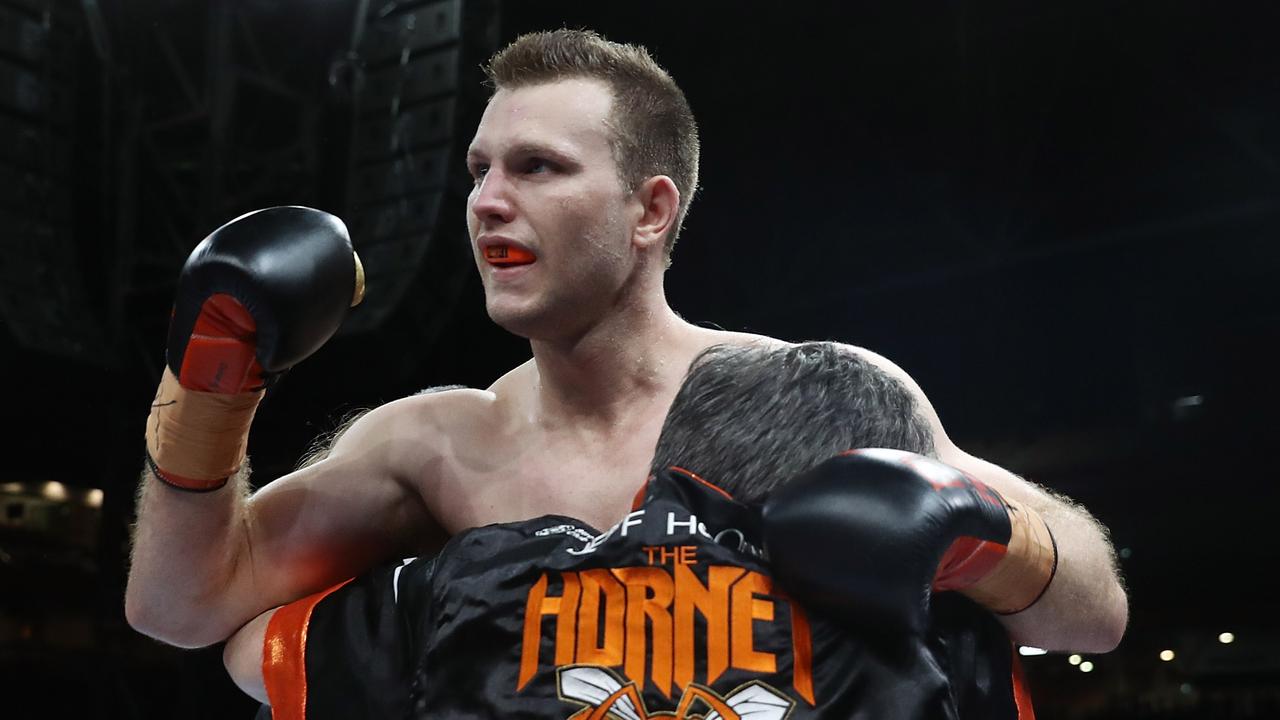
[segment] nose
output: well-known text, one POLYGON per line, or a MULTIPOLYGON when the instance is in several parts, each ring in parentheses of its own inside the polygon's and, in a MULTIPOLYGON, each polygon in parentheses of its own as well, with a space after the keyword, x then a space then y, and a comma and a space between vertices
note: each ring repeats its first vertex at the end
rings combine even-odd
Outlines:
POLYGON ((481 224, 488 222, 508 223, 513 219, 513 207, 509 194, 511 186, 498 168, 490 168, 476 184, 471 194, 470 211, 481 224))

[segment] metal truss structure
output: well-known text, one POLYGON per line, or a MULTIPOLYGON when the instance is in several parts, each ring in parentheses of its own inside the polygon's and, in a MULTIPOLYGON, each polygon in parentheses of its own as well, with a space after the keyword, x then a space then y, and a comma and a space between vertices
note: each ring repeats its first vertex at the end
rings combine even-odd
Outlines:
POLYGON ((0 185, 0 219, 10 229, 0 261, 0 311, 19 346, 105 365, 143 361, 159 376, 155 339, 163 337, 177 272, 192 247, 212 229, 246 211, 277 204, 310 204, 345 218, 368 272, 368 300, 349 318, 344 333, 372 332, 404 306, 418 331, 432 333, 461 290, 466 243, 438 240, 462 235, 461 204, 468 184, 461 171, 459 130, 475 124, 483 102, 478 66, 497 44, 497 3, 450 0, 315 4, 267 0, 101 5, 95 0, 0 0, 0 185))

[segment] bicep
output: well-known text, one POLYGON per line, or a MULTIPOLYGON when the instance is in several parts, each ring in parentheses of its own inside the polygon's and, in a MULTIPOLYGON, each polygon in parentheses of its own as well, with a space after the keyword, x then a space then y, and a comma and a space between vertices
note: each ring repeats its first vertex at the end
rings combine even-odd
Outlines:
POLYGON ((357 574, 380 561, 434 541, 438 530, 413 482, 405 476, 407 463, 393 427, 400 420, 395 413, 378 410, 364 417, 343 435, 325 459, 274 481, 249 498, 243 518, 244 552, 238 560, 237 585, 231 592, 253 592, 267 607, 282 604, 357 574))

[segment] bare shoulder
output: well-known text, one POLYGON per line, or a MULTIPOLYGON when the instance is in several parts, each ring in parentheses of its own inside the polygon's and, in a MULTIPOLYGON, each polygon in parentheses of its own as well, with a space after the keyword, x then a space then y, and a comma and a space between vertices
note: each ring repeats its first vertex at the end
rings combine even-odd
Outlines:
POLYGON ((836 343, 841 347, 850 352, 857 355, 868 362, 904 383, 915 392, 923 394, 914 380, 904 369, 884 356, 866 348, 846 343, 836 343))
POLYGON ((915 398, 917 411, 933 429, 935 447, 941 458, 948 459, 959 451, 946 433, 937 411, 920 385, 908 372, 892 361, 880 354, 859 346, 841 343, 841 346, 858 355, 887 374, 901 382, 915 398))
POLYGON ((492 414, 496 399, 491 391, 466 388, 430 390, 382 404, 360 415, 346 426, 340 428, 327 454, 337 458, 346 456, 374 454, 379 455, 393 468, 415 468, 439 453, 460 435, 467 437, 472 435, 476 426, 485 424, 486 418, 492 414))
MULTIPOLYGON (((704 328, 698 328, 704 348, 717 345, 780 347, 793 346, 798 344, 768 336, 752 333, 728 331, 704 328)), ((866 348, 847 343, 835 342, 838 346, 858 356, 906 384, 914 392, 920 392, 919 388, 907 372, 889 359, 866 348)))
POLYGON ((517 366, 500 377, 485 391, 491 394, 494 402, 504 406, 523 399, 527 393, 533 386, 536 373, 536 366, 533 359, 529 360, 517 366))
MULTIPOLYGON (((854 354, 902 383, 915 398, 918 410, 933 427, 941 442, 947 439, 941 429, 941 423, 934 408, 921 387, 907 371, 886 357, 867 348, 847 343, 837 342, 835 344, 854 354)), ((708 346, 718 344, 779 346, 787 346, 796 344, 774 338, 757 334, 712 330, 704 330, 711 339, 707 342, 708 346)))
POLYGON ((855 354, 905 385, 908 390, 915 396, 926 417, 932 417, 934 412, 923 390, 911 375, 897 364, 880 354, 866 348, 846 343, 836 343, 848 351, 855 354))
POLYGON ((498 400, 497 395, 491 390, 467 388, 459 388, 439 391, 427 391, 387 403, 371 412, 380 414, 378 424, 395 434, 408 434, 420 439, 423 432, 448 435, 450 429, 482 422, 493 413, 498 400))
POLYGON ((744 346, 756 345, 771 346, 783 346, 789 343, 772 337, 751 333, 722 330, 698 327, 699 340, 704 348, 719 345, 744 346))

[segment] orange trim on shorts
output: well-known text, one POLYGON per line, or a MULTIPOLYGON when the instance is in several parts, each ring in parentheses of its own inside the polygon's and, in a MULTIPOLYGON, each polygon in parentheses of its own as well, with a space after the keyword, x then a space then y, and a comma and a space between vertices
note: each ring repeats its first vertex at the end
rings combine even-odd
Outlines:
POLYGON ((1029 690, 1026 684, 1023 668, 1015 646, 1011 645, 1012 658, 1012 685, 1018 720, 1036 720, 1029 690))
POLYGON ((308 626, 313 610, 325 597, 351 581, 350 579, 328 589, 278 608, 269 621, 264 638, 262 673, 274 720, 306 720, 307 683, 305 656, 308 626))

